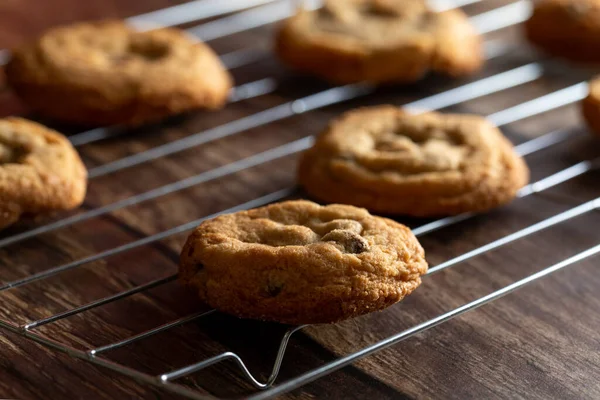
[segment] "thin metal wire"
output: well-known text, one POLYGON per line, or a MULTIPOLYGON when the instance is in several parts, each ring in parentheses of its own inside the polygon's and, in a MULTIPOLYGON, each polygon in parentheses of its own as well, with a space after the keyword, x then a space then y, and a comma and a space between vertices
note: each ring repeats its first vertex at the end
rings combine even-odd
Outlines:
POLYGON ((433 110, 437 110, 492 94, 537 80, 543 75, 543 68, 537 63, 531 63, 520 67, 469 83, 447 91, 418 100, 404 104, 402 107, 408 111, 415 113, 433 110))
MULTIPOLYGON (((532 225, 519 231, 477 248, 429 269, 426 275, 431 275, 485 253, 556 225, 583 215, 596 209, 600 206, 600 198, 590 201, 532 225)), ((276 364, 268 381, 264 383, 259 382, 251 375, 241 359, 235 353, 227 352, 216 356, 162 375, 161 380, 165 381, 177 379, 199 371, 227 359, 233 359, 237 362, 244 374, 257 388, 265 388, 271 385, 276 379, 280 364, 276 364)), ((278 355, 279 353, 283 356, 289 337, 280 344, 278 355)), ((291 335, 295 331, 287 331, 291 335)))
MULTIPOLYGON (((429 273, 434 273, 470 258, 509 243, 518 239, 537 232, 564 221, 589 211, 595 207, 590 206, 597 204, 597 201, 579 207, 546 220, 468 253, 431 269, 429 273)), ((541 191, 587 172, 594 166, 598 167, 599 159, 591 162, 586 161, 575 165, 537 182, 527 186, 521 190, 519 196, 523 197, 535 192, 541 191)), ((171 374, 166 375, 167 379, 173 379, 199 370, 229 358, 234 358, 243 372, 253 384, 261 388, 269 386, 270 382, 260 383, 251 375, 239 357, 232 353, 226 353, 181 369, 171 374)), ((544 136, 554 139, 549 140, 544 137, 534 139, 520 146, 523 151, 531 152, 548 146, 567 137, 563 131, 556 131, 544 136)), ((467 219, 472 215, 466 214, 452 220, 445 219, 438 221, 438 228, 467 219), (446 224, 440 224, 443 220, 446 224)), ((419 236, 432 231, 433 229, 426 230, 417 228, 414 232, 419 236)), ((154 333, 150 331, 133 338, 133 340, 138 340, 154 333)), ((130 342, 126 340, 119 345, 124 345, 130 342)), ((281 352, 285 351, 285 347, 280 347, 281 352)), ((275 374, 273 381, 277 378, 275 374)))
POLYGON ((600 252, 600 244, 599 244, 540 271, 466 304, 404 331, 373 344, 347 356, 340 358, 321 367, 308 372, 270 389, 247 397, 247 400, 264 400, 288 392, 349 365, 358 360, 384 349, 466 313, 500 298, 514 291, 564 268, 596 255, 600 252))
MULTIPOLYGON (((598 160, 591 161, 586 161, 582 162, 553 174, 534 183, 527 185, 517 192, 517 198, 521 198, 536 193, 543 191, 577 177, 598 167, 598 160)), ((462 222, 478 215, 475 213, 464 213, 458 215, 442 218, 420 226, 412 230, 415 236, 419 237, 437 230, 462 222)))
MULTIPOLYGON (((541 230, 589 211, 597 206, 598 200, 553 217, 494 242, 432 268, 429 273, 434 273, 480 254, 541 230)), ((88 304, 60 314, 27 324, 24 329, 31 329, 47 323, 54 322, 58 320, 122 298, 126 296, 146 290, 172 280, 175 277, 170 277, 160 282, 152 282, 88 304)), ((600 163, 600 158, 590 162, 586 161, 575 165, 528 186, 536 189, 532 190, 525 188, 521 192, 521 197, 546 189, 588 171, 593 167, 597 167, 600 163)), ((112 345, 108 345, 89 352, 94 355, 101 351, 123 346, 192 320, 200 316, 190 316, 173 322, 135 336, 112 345)), ((220 357, 195 364, 190 368, 186 367, 185 371, 196 371, 227 358, 234 357, 230 355, 226 357, 220 357)), ((444 219, 436 222, 443 221, 455 223, 471 216, 469 213, 451 221, 444 219)), ((418 237, 433 230, 425 230, 417 228, 414 232, 418 237)), ((265 387, 269 385, 269 381, 262 383, 260 387, 265 387)), ((245 365, 241 371, 247 372, 245 365)), ((248 372, 250 380, 255 380, 248 372)), ((184 374, 180 369, 177 375, 184 374)), ((281 351, 285 351, 285 347, 280 347, 281 351)), ((193 226, 199 221, 194 221, 193 226)), ((549 135, 555 135, 554 131, 549 135)), ((532 141, 539 141, 537 138, 532 141)), ((545 141, 544 146, 549 142, 545 141)), ((447 222, 444 226, 449 226, 447 222)))
POLYGON ((262 389, 271 386, 277 377, 282 363, 289 340, 293 334, 307 326, 307 325, 293 327, 288 329, 284 335, 280 343, 272 371, 268 379, 264 382, 259 381, 251 374, 243 361, 237 354, 230 352, 225 352, 218 355, 186 367, 172 371, 168 373, 159 375, 159 379, 163 382, 168 382, 201 370, 225 360, 231 359, 235 361, 244 374, 255 387, 262 389))
POLYGON ((477 248, 429 269, 427 273, 429 275, 437 273, 452 266, 470 259, 525 237, 539 232, 548 228, 592 211, 598 208, 598 204, 600 198, 598 198, 551 217, 501 238, 485 245, 477 248))
POLYGON ((4 284, 0 286, 0 291, 6 290, 20 286, 61 273, 79 266, 121 253, 128 251, 135 248, 161 240, 166 238, 192 229, 204 221, 225 213, 231 213, 251 208, 262 206, 271 202, 280 200, 289 196, 294 192, 295 188, 287 188, 258 198, 250 201, 178 226, 174 228, 110 249, 82 259, 53 268, 4 284))
MULTIPOLYGON (((303 98, 288 102, 260 112, 184 138, 155 147, 149 150, 108 163, 96 168, 92 168, 89 172, 90 179, 101 176, 169 155, 216 140, 231 136, 250 129, 288 118, 297 114, 354 99, 373 92, 375 88, 361 83, 360 85, 348 85, 331 89, 303 98), (318 99, 322 100, 307 109, 307 103, 314 102, 318 99)), ((508 26, 518 23, 523 19, 521 15, 493 10, 479 15, 490 15, 502 23, 502 27, 508 26)), ((481 28, 489 32, 494 31, 494 24, 481 28)), ((487 17, 483 20, 487 21, 487 17)))
POLYGON ((534 193, 538 193, 579 176, 587 172, 598 169, 600 162, 600 158, 589 161, 583 161, 561 171, 537 182, 533 183, 522 188, 517 194, 518 197, 523 197, 534 193))
POLYGON ((434 11, 441 12, 477 3, 479 3, 483 0, 428 0, 428 4, 434 11))
MULTIPOLYGON (((481 254, 570 219, 597 208, 599 200, 595 200, 552 217, 486 245, 478 248, 430 269, 428 275, 457 264, 468 259, 481 254)), ((169 282, 175 279, 176 275, 151 282, 87 304, 43 319, 31 322, 21 327, 28 330, 68 317, 149 289, 169 282)), ((592 168, 600 166, 600 158, 590 162, 586 161, 575 165, 530 185, 537 189, 531 190, 525 190, 521 197, 546 189, 587 172, 592 168)), ((96 355, 100 352, 124 346, 211 313, 211 311, 196 315, 192 315, 136 335, 122 341, 95 349, 89 351, 91 355, 96 355)), ((470 218, 473 214, 464 214, 456 217, 448 218, 437 221, 435 227, 428 229, 418 228, 413 231, 419 237, 433 231, 470 218)), ((184 370, 194 372, 218 362, 232 357, 228 356, 223 358, 210 359, 210 362, 203 361, 177 371, 175 375, 180 376, 184 370)), ((261 388, 267 387, 277 378, 274 374, 273 379, 261 384, 261 388)), ((197 220, 192 223, 182 225, 187 228, 191 225, 196 226, 197 220)), ((253 376, 248 373, 250 380, 258 382, 253 376)), ((246 373, 248 369, 244 367, 242 371, 246 373)), ((285 351, 285 345, 279 351, 285 351)), ((214 216, 203 218, 204 220, 214 216)), ((178 232, 180 228, 176 228, 178 232)))
POLYGON ((519 0, 519 1, 505 6, 499 7, 493 10, 469 18, 472 25, 477 29, 480 34, 484 34, 489 33, 509 27, 523 22, 528 18, 531 13, 532 6, 529 1, 519 0))
MULTIPOLYGON (((230 104, 271 93, 277 88, 277 83, 275 79, 271 78, 263 78, 255 81, 240 85, 232 89, 228 102, 230 104)), ((69 140, 73 146, 80 146, 113 137, 120 136, 126 133, 128 128, 116 126, 110 127, 100 127, 69 136, 69 140)))
MULTIPOLYGON (((236 33, 231 31, 232 18, 253 22, 249 25, 235 24, 236 28, 241 31, 266 24, 285 17, 285 14, 280 13, 275 15, 271 13, 270 7, 276 6, 280 7, 290 0, 280 0, 275 4, 270 4, 264 7, 259 7, 250 11, 239 13, 232 17, 224 18, 208 23, 201 24, 185 31, 194 37, 206 41, 212 40, 236 33), (269 21, 262 19, 256 20, 257 13, 267 13, 273 21, 269 21), (203 29, 212 32, 210 38, 202 36, 203 29)), ((276 81, 270 77, 242 85, 233 89, 229 103, 242 100, 272 92, 276 86, 276 81), (245 91, 251 93, 246 87, 251 85, 263 86, 263 90, 252 95, 248 94, 241 96, 236 93, 245 91), (264 90, 266 80, 269 81, 269 91, 264 90)), ((240 49, 220 56, 222 63, 229 69, 237 68, 257 61, 267 56, 267 52, 254 49, 240 49)), ((114 127, 100 127, 74 135, 69 138, 72 144, 77 146, 110 137, 122 134, 123 127, 112 126, 114 127)), ((249 1, 249 7, 255 4, 273 3, 278 0, 258 1, 249 1)), ((240 5, 238 0, 219 10, 229 10, 240 5)), ((147 21, 151 16, 144 16, 143 20, 147 21)), ((206 11, 205 15, 215 16, 206 11)), ((182 11, 176 10, 176 14, 182 11)), ((196 4, 194 8, 200 6, 196 4)), ((187 3, 181 6, 191 4, 187 3)), ((214 15, 222 15, 223 13, 214 15)))
POLYGON ((120 341, 89 350, 88 353, 92 356, 96 356, 101 353, 119 348, 128 345, 132 344, 138 341, 182 325, 195 320, 209 315, 217 311, 213 309, 212 310, 194 313, 185 317, 180 318, 176 320, 125 339, 120 341))
MULTIPOLYGON (((433 104, 429 109, 435 109, 458 103, 457 99, 461 96, 465 101, 529 82, 540 77, 543 71, 541 66, 537 63, 532 63, 522 67, 492 76, 439 94, 439 105, 433 104), (444 101, 449 101, 445 106, 444 101)), ((264 78, 259 80, 240 85, 232 89, 229 101, 230 104, 236 102, 264 95, 275 91, 278 85, 274 78, 264 78)), ((123 135, 127 132, 127 128, 116 127, 104 127, 96 128, 70 136, 69 139, 74 146, 80 146, 105 139, 123 135)), ((261 59, 260 52, 250 49, 244 49, 225 54, 221 58, 224 64, 230 69, 261 59)), ((509 52, 509 47, 496 42, 486 43, 486 59, 490 60, 509 52)), ((421 101, 428 101, 424 99, 404 106, 418 108, 421 101)), ((435 95, 428 100, 434 102, 435 95)))
MULTIPOLYGON (((234 25, 237 32, 249 29, 285 18, 289 15, 289 11, 275 13, 260 7, 251 11, 251 15, 240 13, 233 17, 234 21, 224 18, 209 24, 204 24, 190 29, 188 33, 195 34, 207 41, 222 37, 234 33, 230 27, 234 25), (252 18, 258 13, 264 13, 269 15, 268 20, 252 18), (236 20, 253 21, 248 25, 240 25, 236 20), (203 29, 212 33, 203 35, 203 29)), ((234 88, 230 99, 230 103, 255 97, 273 92, 277 86, 273 78, 266 78, 234 88), (257 86, 257 90, 246 89, 249 86, 257 86)), ((267 53, 253 49, 241 49, 221 56, 221 60, 228 69, 240 67, 257 61, 265 57, 267 53)), ((124 128, 114 127, 101 127, 74 135, 69 138, 74 147, 123 134, 124 128)), ((480 0, 464 0, 452 8, 446 1, 436 7, 441 11, 477 2, 480 0)), ((488 60, 501 54, 495 48, 491 47, 492 51, 488 60)), ((138 18, 145 21, 151 20, 153 13, 138 18)), ((317 1, 308 8, 316 8, 321 6, 321 2, 317 1)), ((213 14, 207 10, 204 15, 208 17, 222 14, 213 14)), ((173 11, 173 15, 181 13, 184 8, 173 11)), ((237 3, 221 10, 228 10, 236 6, 237 3)), ((280 4, 266 6, 282 8, 280 4)), ((275 0, 256 2, 261 4, 274 1, 275 0)), ((172 16, 165 16, 164 20, 171 20, 172 16)), ((189 2, 181 6, 189 6, 189 2)), ((255 3, 250 2, 249 7, 255 3)), ((217 11, 211 9, 213 13, 217 11)), ((197 3, 194 8, 198 7, 197 3)))
MULTIPOLYGON (((227 1, 217 0, 196 0, 190 2, 165 8, 131 17, 124 20, 138 29, 142 30, 180 25, 198 20, 210 18, 268 3, 272 3, 279 0, 231 0, 227 1)), ((10 59, 10 49, 0 49, 0 66, 5 65, 10 59)))
MULTIPOLYGON (((273 388, 249 397, 248 400, 261 400, 273 397, 299 387, 346 366, 360 359, 433 327, 441 324, 499 298, 550 274, 600 253, 600 244, 549 267, 490 294, 398 334, 376 343, 368 347, 290 380, 273 388)), ((162 381, 143 373, 99 357, 89 357, 89 354, 33 333, 20 331, 17 327, 0 320, 0 327, 16 333, 20 333, 37 342, 65 353, 77 358, 87 360, 94 364, 99 365, 146 383, 163 387, 192 399, 204 400, 209 399, 214 399, 214 397, 200 394, 186 387, 162 381)))
MULTIPOLYGON (((469 310, 476 304, 482 305, 496 298, 501 293, 506 294, 515 289, 566 266, 596 254, 600 251, 600 245, 583 252, 564 261, 519 281, 491 294, 429 321, 416 327, 377 343, 364 350, 366 350, 380 346, 386 343, 392 344, 402 340, 399 338, 407 338, 406 332, 414 332, 410 335, 420 332, 426 327, 432 327, 442 322, 444 322, 469 310), (439 319, 444 316, 443 320, 439 319)), ((233 358, 248 377, 254 379, 253 384, 258 387, 264 387, 276 378, 279 369, 285 352, 285 348, 292 333, 303 327, 297 327, 287 332, 286 337, 281 343, 274 369, 267 383, 262 383, 255 380, 249 372, 241 359, 235 353, 225 353, 199 363, 181 369, 168 374, 161 375, 160 379, 164 382, 180 377, 207 367, 215 363, 228 358, 233 358)), ((262 396, 271 396, 292 382, 298 383, 300 379, 306 379, 312 373, 308 373, 292 381, 278 386, 270 392, 264 392, 256 395, 256 398, 267 398, 262 396)), ((351 358, 355 360, 359 353, 356 353, 337 361, 348 360, 351 358)), ((334 362, 329 364, 327 371, 331 371, 332 364, 338 365, 334 362)), ((318 370, 325 374, 327 366, 318 370)), ((598 205, 598 200, 594 201, 596 208, 598 205)))
POLYGON ((49 317, 30 322, 22 326, 23 329, 30 330, 74 315, 109 303, 162 285, 173 281, 177 279, 177 273, 169 276, 162 278, 153 281, 118 293, 89 303, 85 305, 78 307, 53 315, 49 317))
POLYGON ((254 63, 261 60, 265 59, 269 56, 270 52, 266 49, 258 48, 243 48, 231 52, 220 55, 219 57, 221 61, 226 68, 230 70, 254 63))
POLYGON ((63 344, 55 340, 37 334, 33 332, 20 329, 11 324, 0 320, 0 327, 14 333, 19 334, 37 343, 64 353, 68 355, 114 371, 142 382, 168 389, 172 392, 186 397, 191 399, 202 400, 212 400, 217 399, 213 396, 201 394, 194 390, 181 385, 162 382, 155 377, 100 357, 90 357, 88 353, 63 344))
POLYGON ((97 217, 120 209, 164 196, 188 188, 236 173, 272 161, 300 152, 309 148, 313 141, 313 137, 308 137, 259 153, 249 157, 190 177, 183 180, 174 182, 140 194, 66 218, 57 221, 1 240, 0 247, 13 243, 44 233, 97 217))
POLYGON ((568 129, 560 129, 562 130, 557 130, 545 135, 543 135, 534 139, 515 146, 514 150, 522 156, 525 156, 560 142, 564 141, 571 136, 572 136, 572 132, 568 129))
MULTIPOLYGON (((592 206, 579 206, 587 211, 582 212, 577 208, 553 217, 487 245, 430 269, 428 274, 433 273, 485 252, 547 228, 588 211, 588 207, 596 207, 599 201, 591 202, 592 206)), ((30 329, 65 318, 146 290, 174 280, 175 276, 165 278, 135 287, 119 293, 46 318, 28 323, 22 328, 30 329)), ((519 198, 544 190, 581 175, 600 165, 600 158, 590 161, 585 161, 568 168, 525 187, 519 193, 519 198)), ((90 351, 94 355, 101 351, 123 346, 138 340, 145 338, 196 318, 186 317, 172 323, 151 330, 114 344, 90 351)), ((417 237, 465 220, 475 215, 471 213, 442 219, 413 230, 417 237)), ((216 215, 211 215, 154 236, 155 238, 182 232, 182 228, 191 229, 204 220, 214 217, 216 215)), ((67 270, 62 266, 60 271, 52 270, 46 271, 38 279, 67 270)), ((245 209, 256 204, 245 203, 234 210, 230 209, 221 213, 234 212, 240 209, 245 209)), ((151 236, 125 246, 129 251, 134 244, 136 248, 142 240, 146 245, 151 236)), ((79 261, 78 265, 72 265, 71 268, 93 261, 88 258, 79 261)), ((91 257, 95 259, 108 257, 106 252, 91 257)), ((277 197, 288 195, 291 191, 276 192, 277 197)), ((270 200, 275 196, 271 195, 260 200, 270 200)), ((28 281, 21 284, 31 282, 31 276, 28 281)), ((114 255, 116 248, 110 255, 114 255)), ((127 251, 124 249, 118 252, 127 251)))
MULTIPOLYGON (((0 240, 0 247, 4 246, 44 233, 98 216, 127 206, 152 199, 207 181, 220 178, 239 171, 296 153, 312 146, 312 136, 298 140, 239 161, 206 172, 181 181, 158 188, 145 193, 140 196, 135 196, 80 214, 67 218, 0 240)), ((17 286, 48 276, 55 273, 74 268, 85 263, 97 260, 99 255, 106 256, 110 252, 105 252, 54 268, 20 280, 3 285, 0 290, 4 290, 12 287, 17 286)), ((417 234, 422 230, 437 229, 446 225, 464 220, 466 216, 456 216, 439 221, 435 221, 423 227, 417 228, 417 234)), ((539 108, 535 107, 533 111, 540 112, 539 108)), ((125 244, 117 249, 127 248, 125 244)), ((434 97, 434 101, 439 101, 439 97, 434 97)), ((521 115, 530 116, 529 114, 521 113, 521 115)), ((121 251, 114 251, 115 255, 121 251)), ((552 142, 546 142, 548 146, 552 142)), ((555 133, 550 134, 554 137, 555 133)))
POLYGON ((343 87, 333 88, 323 92, 285 103, 196 134, 191 135, 179 140, 171 142, 131 156, 90 169, 89 174, 91 179, 109 174, 162 157, 173 154, 217 140, 222 139, 255 128, 315 109, 353 99, 372 92, 372 88, 362 85, 349 85, 343 87))
MULTIPOLYGON (((197 27, 186 30, 191 34, 203 41, 208 41, 223 37, 280 21, 291 16, 294 12, 289 0, 280 0, 257 8, 220 19, 216 21, 203 24, 197 27)), ((321 6, 321 1, 312 1, 306 6, 310 9, 314 9, 321 6)))
MULTIPOLYGON (((313 137, 306 137, 263 152, 252 156, 199 174, 180 181, 174 182, 131 197, 50 223, 0 240, 0 248, 32 237, 109 213, 119 209, 151 200, 203 183, 235 173, 256 166, 294 154, 309 148, 312 144, 313 137)), ((511 108, 516 113, 525 118, 563 106, 564 102, 562 97, 553 98, 556 102, 552 103, 549 97, 546 107, 542 108, 537 105, 531 107, 532 102, 526 102, 511 108), (523 110, 518 109, 523 105, 523 110)), ((317 105, 306 102, 295 104, 293 103, 284 108, 277 108, 277 113, 292 112, 301 113, 309 110, 317 105)), ((223 135, 224 131, 213 131, 215 135, 223 135)), ((245 118, 233 122, 245 124, 245 118)), ((320 101, 332 101, 326 98, 320 101)), ((262 118, 274 118, 272 115, 262 118)), ((253 123, 260 123, 258 120, 253 123)), ((202 138, 208 140, 206 136, 202 138)))
POLYGON ((490 115, 486 118, 498 126, 506 125, 531 116, 536 115, 582 100, 587 94, 588 90, 588 86, 587 82, 582 82, 551 93, 521 104, 490 115))
MULTIPOLYGON (((155 198, 202 183, 215 179, 270 161, 304 150, 312 145, 313 137, 307 137, 266 151, 255 155, 191 177, 181 181, 175 182, 141 194, 137 195, 79 214, 56 221, 0 240, 0 248, 29 238, 96 217, 115 210, 155 198)), ((492 93, 487 89, 511 87, 536 78, 540 72, 537 66, 533 65, 517 68, 518 73, 514 74, 515 70, 500 74, 504 78, 516 79, 511 83, 499 86, 493 77, 483 79, 478 81, 478 85, 469 84, 461 88, 452 89, 448 92, 432 96, 425 99, 407 104, 409 109, 426 108, 433 110, 438 107, 451 105, 467 99, 473 99, 481 95, 486 95, 492 93), (450 97, 445 93, 451 93, 450 97), (429 106, 429 98, 432 106, 429 106)), ((304 112, 308 106, 304 106, 299 111, 304 112)), ((295 107, 290 104, 289 110, 295 107)))
MULTIPOLYGON (((456 265, 469 259, 500 247, 558 224, 582 215, 598 208, 600 200, 599 198, 546 219, 535 224, 457 257, 456 257, 428 270, 427 275, 436 273, 442 270, 456 265)), ((237 355, 227 352, 185 367, 161 376, 162 380, 172 380, 201 370, 222 361, 232 358, 239 364, 242 371, 257 388, 265 388, 271 385, 277 377, 278 365, 273 369, 273 373, 267 382, 260 383, 251 375, 241 359, 237 355)), ((590 166, 600 164, 600 158, 593 162, 583 162, 551 176, 537 183, 542 190, 572 178, 590 170, 590 166), (577 174, 572 172, 577 169, 577 174)), ((161 328, 156 332, 149 331, 138 335, 143 338, 155 333, 165 331, 161 328)), ((284 355, 286 341, 279 348, 279 354, 284 355)), ((463 214, 461 219, 453 221, 457 222, 468 218, 472 214, 463 214)), ((433 230, 418 233, 415 229, 415 233, 418 237, 433 230)), ((527 196, 535 191, 528 191, 527 196)), ((128 343, 121 342, 120 346, 128 343)), ((139 340, 135 336, 133 340, 139 340)), ((108 346, 112 348, 113 344, 108 346)))
POLYGON ((180 25, 198 20, 207 19, 241 10, 274 2, 275 0, 230 0, 226 1, 218 0, 198 0, 189 2, 127 18, 126 21, 132 25, 143 27, 149 24, 155 24, 161 26, 173 26, 180 25))
MULTIPOLYGON (((276 0, 263 0, 226 2, 224 7, 214 7, 212 0, 203 0, 188 3, 130 18, 130 23, 141 25, 146 25, 150 22, 155 25, 168 26, 189 22, 190 14, 182 14, 186 12, 192 12, 201 7, 208 7, 201 13, 193 14, 195 19, 207 18, 222 14, 239 9, 240 4, 248 8, 258 4, 271 3, 276 0)), ((274 15, 264 8, 259 8, 251 11, 251 15, 240 13, 235 16, 236 20, 253 21, 250 25, 241 25, 226 18, 210 23, 209 27, 203 28, 207 23, 193 28, 188 33, 195 33, 202 36, 203 29, 211 32, 211 38, 201 37, 208 41, 235 33, 228 26, 234 25, 237 32, 252 28, 284 18, 290 14, 285 12, 274 15), (270 14, 269 20, 256 20, 252 18, 257 12, 270 14)), ((242 100, 272 92, 276 85, 271 77, 244 85, 233 91, 231 102, 242 100), (269 90, 256 91, 251 95, 241 96, 236 93, 244 90, 244 86, 260 84, 269 79, 269 90)), ((242 49, 222 55, 221 59, 224 65, 229 69, 237 68, 257 61, 265 57, 267 53, 253 49, 242 49)), ((69 137, 73 145, 78 146, 109 137, 115 136, 122 133, 117 127, 100 127, 69 137)), ((481 0, 464 0, 453 7, 446 1, 436 7, 441 11, 477 2, 481 0)), ((8 50, 1 50, 0 55, 0 65, 5 58, 9 57, 8 50)), ((321 2, 313 2, 310 8, 318 8, 321 2)), ((489 58, 499 55, 494 53, 489 58)), ((225 4, 219 1, 218 5, 225 4)))

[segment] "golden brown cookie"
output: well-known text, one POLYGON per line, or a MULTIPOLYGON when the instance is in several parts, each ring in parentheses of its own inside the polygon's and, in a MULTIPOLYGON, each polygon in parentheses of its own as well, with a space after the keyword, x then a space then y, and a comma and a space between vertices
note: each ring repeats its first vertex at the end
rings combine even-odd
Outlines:
POLYGON ((590 63, 600 63, 600 0, 543 0, 535 2, 533 13, 529 20, 524 25, 526 35, 530 41, 551 55, 563 57, 574 61, 590 63))
POLYGON ((69 122, 103 125, 112 124, 138 124, 197 108, 220 108, 226 100, 233 81, 212 50, 205 44, 195 42, 182 31, 175 29, 162 29, 139 33, 117 20, 92 23, 83 23, 52 29, 33 42, 14 50, 12 58, 6 68, 8 82, 26 103, 43 115, 69 122))
POLYGON ((408 228, 391 220, 370 215, 366 210, 346 205, 323 206, 307 201, 288 201, 255 209, 217 217, 201 224, 189 237, 181 253, 180 276, 183 282, 196 288, 201 298, 216 309, 241 317, 275 321, 292 324, 329 323, 380 310, 401 300, 419 286, 421 277, 427 270, 423 249, 408 228))
POLYGON ((87 181, 87 172, 77 153, 68 140, 62 135, 39 124, 20 118, 0 119, 0 230, 16 222, 22 216, 32 216, 74 208, 81 204, 85 196, 87 181))
POLYGON ((345 203, 367 208, 376 212, 417 216, 438 216, 486 210, 509 202, 528 180, 528 169, 523 160, 514 152, 511 144, 497 128, 480 116, 431 113, 412 115, 394 106, 377 106, 348 112, 333 122, 317 139, 315 145, 304 154, 299 164, 299 181, 311 195, 326 202, 345 203))
POLYGON ((594 132, 600 135, 600 77, 595 77, 589 84, 589 93, 587 97, 583 100, 582 105, 582 109, 583 115, 589 126, 594 132))
POLYGON ((316 75, 334 83, 341 84, 366 81, 372 83, 394 83, 411 82, 419 79, 430 70, 452 76, 468 75, 478 70, 483 63, 481 40, 461 10, 454 10, 438 13, 429 9, 422 0, 326 0, 323 8, 313 11, 301 10, 283 24, 276 37, 276 51, 283 61, 298 70, 316 75))

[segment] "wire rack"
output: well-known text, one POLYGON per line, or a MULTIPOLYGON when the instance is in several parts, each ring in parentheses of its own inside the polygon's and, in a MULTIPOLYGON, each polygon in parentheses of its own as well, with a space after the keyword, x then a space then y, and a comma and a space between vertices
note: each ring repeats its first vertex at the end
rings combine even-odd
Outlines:
MULTIPOLYGON (((238 354, 228 351, 172 371, 151 375, 109 360, 105 354, 210 315, 214 310, 196 312, 119 341, 91 349, 81 350, 40 334, 36 330, 41 327, 168 283, 176 279, 174 274, 44 318, 19 325, 0 318, 0 327, 94 364, 102 366, 136 379, 194 399, 202 399, 208 396, 189 387, 178 384, 176 380, 228 360, 237 364, 241 375, 256 388, 263 389, 248 397, 254 400, 271 398, 302 386, 365 357, 495 300, 511 292, 568 266, 600 253, 598 244, 515 282, 419 324, 283 382, 275 384, 290 338, 306 326, 290 327, 282 337, 270 375, 262 381, 254 376, 238 354)), ((376 88, 361 84, 331 88, 272 107, 223 124, 90 169, 90 181, 138 165, 288 118, 349 100, 369 96, 376 88)), ((209 41, 276 22, 290 15, 292 8, 289 1, 249 0, 228 1, 200 0, 129 18, 129 22, 139 27, 180 25, 209 18, 213 20, 187 29, 190 34, 205 41, 209 41)), ((128 207, 153 200, 203 183, 215 181, 245 170, 301 152, 311 146, 313 138, 308 136, 175 182, 30 229, 0 239, 1 248, 128 207)), ((536 81, 544 76, 548 70, 540 63, 534 61, 403 105, 412 112, 447 108, 536 81)), ((294 193, 295 188, 287 188, 155 234, 11 281, 0 283, 0 292, 38 282, 97 261, 128 252, 190 230, 203 221, 221 213, 227 213, 259 206, 288 197, 294 193)), ((598 209, 600 198, 576 206, 429 268, 429 276, 473 258, 598 209)), ((488 115, 488 119, 500 127, 577 102, 585 96, 587 88, 586 82, 580 82, 488 115)), ((518 1, 469 18, 483 35, 522 23, 528 17, 530 5, 524 1, 518 1)), ((518 192, 519 199, 542 192, 580 176, 598 167, 600 160, 594 159, 580 162, 526 186, 518 192)), ((275 92, 278 88, 278 79, 267 77, 235 87, 229 101, 238 102, 275 92)), ((565 129, 550 132, 516 146, 516 151, 524 157, 568 140, 571 134, 565 129)), ((103 127, 70 136, 74 146, 81 146, 126 134, 125 130, 118 127, 103 127)), ((243 49, 221 55, 223 62, 230 68, 242 67, 268 56, 264 51, 243 49)), ((415 236, 420 237, 472 218, 473 214, 464 214, 429 222, 414 229, 415 236)), ((514 49, 501 41, 487 40, 485 44, 485 55, 488 60, 504 57, 514 49)), ((441 10, 468 5, 479 0, 438 1, 433 5, 441 10)), ((10 55, 3 49, 0 59, 6 60, 10 55)), ((309 2, 308 7, 318 7, 320 2, 309 2)))

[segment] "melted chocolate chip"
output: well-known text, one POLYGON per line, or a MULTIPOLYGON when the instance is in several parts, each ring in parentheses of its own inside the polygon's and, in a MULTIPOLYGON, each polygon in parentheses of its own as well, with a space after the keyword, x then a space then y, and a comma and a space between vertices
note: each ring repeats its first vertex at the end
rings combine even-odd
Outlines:
POLYGON ((323 236, 321 240, 324 241, 332 241, 337 243, 343 248, 345 252, 349 253, 356 254, 362 253, 369 250, 369 246, 367 241, 363 237, 356 233, 352 231, 348 230, 336 229, 323 236))
POLYGON ((169 48, 166 44, 162 43, 148 42, 134 42, 130 44, 128 51, 132 54, 142 57, 148 61, 155 61, 161 59, 165 57, 169 54, 169 48))
POLYGON ((22 146, 15 146, 0 144, 0 164, 18 163, 30 152, 22 146))
POLYGON ((270 297, 275 297, 280 294, 283 288, 283 284, 279 283, 277 283, 269 282, 266 287, 266 291, 270 297))

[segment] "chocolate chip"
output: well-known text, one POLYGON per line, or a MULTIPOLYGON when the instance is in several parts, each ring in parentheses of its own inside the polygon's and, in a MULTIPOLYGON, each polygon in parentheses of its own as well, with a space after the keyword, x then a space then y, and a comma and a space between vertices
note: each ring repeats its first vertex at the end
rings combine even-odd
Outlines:
POLYGON ((367 241, 363 237, 356 233, 348 230, 336 229, 323 236, 321 240, 324 241, 331 241, 335 242, 341 246, 345 252, 349 253, 356 254, 362 253, 369 250, 369 246, 367 241))
POLYGON ((20 145, 10 145, 0 144, 0 164, 19 163, 29 152, 24 146, 20 145))
POLYGON ((350 253, 357 254, 364 253, 362 252, 368 251, 369 247, 368 244, 365 239, 359 236, 356 239, 346 244, 346 247, 350 253))
POLYGON ((194 252, 194 247, 192 246, 190 246, 188 250, 187 255, 188 257, 192 257, 192 256, 194 252))
POLYGON ((141 41, 137 42, 132 42, 129 47, 128 51, 132 54, 139 56, 149 61, 155 61, 165 57, 169 54, 169 48, 166 44, 162 43, 152 42, 141 41))
POLYGON ((195 263, 195 268, 196 272, 202 271, 204 268, 203 264, 199 263, 197 263, 196 265, 195 263))
POLYGON ((267 285, 266 290, 269 296, 271 297, 275 297, 280 294, 283 288, 283 284, 279 283, 269 282, 267 285))

